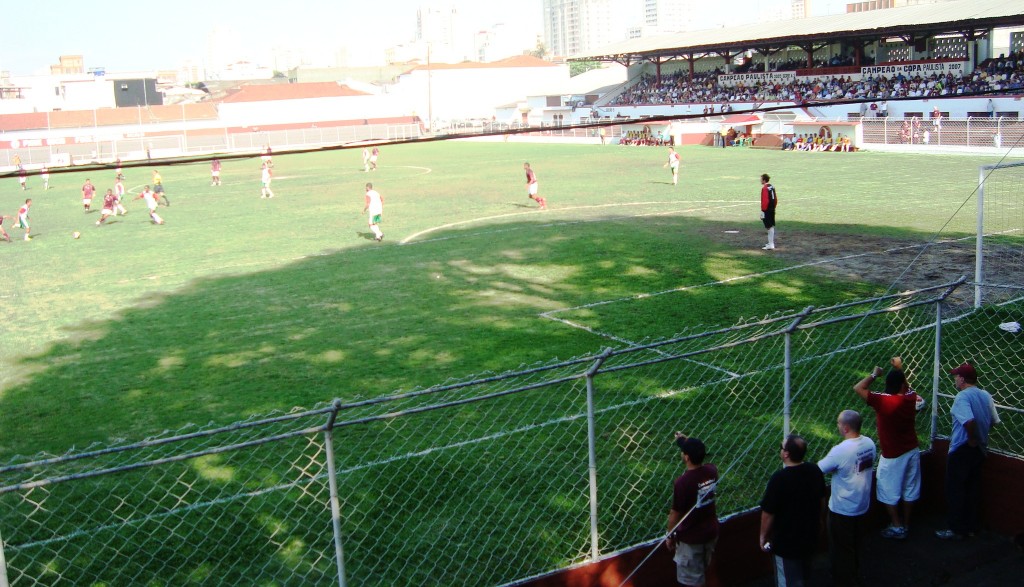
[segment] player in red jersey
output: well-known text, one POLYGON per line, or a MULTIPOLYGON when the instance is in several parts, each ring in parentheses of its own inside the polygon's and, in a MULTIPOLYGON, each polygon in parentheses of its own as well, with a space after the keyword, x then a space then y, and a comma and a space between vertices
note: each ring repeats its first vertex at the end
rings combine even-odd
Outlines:
POLYGON ((221 168, 221 163, 219 159, 216 158, 211 161, 211 186, 220 186, 221 184, 220 174, 221 168))
POLYGON ((3 221, 8 219, 12 219, 12 216, 0 215, 0 237, 8 242, 12 242, 10 237, 3 227, 3 221))
POLYGON ((115 208, 118 204, 118 200, 117 196, 112 189, 107 189, 105 196, 104 194, 103 207, 101 213, 101 217, 95 224, 98 226, 105 222, 108 217, 114 214, 115 208))
POLYGON ((18 169, 19 175, 19 180, 20 186, 23 191, 28 189, 27 186, 27 172, 24 167, 19 165, 18 169))
POLYGON ((85 212, 89 212, 91 209, 91 203, 95 193, 95 186, 92 184, 90 179, 86 179, 85 183, 81 189, 83 198, 82 201, 85 212))
POLYGON ((537 177, 535 173, 528 162, 523 164, 526 175, 526 180, 529 198, 535 200, 539 205, 541 210, 546 210, 546 199, 538 195, 538 184, 537 177))

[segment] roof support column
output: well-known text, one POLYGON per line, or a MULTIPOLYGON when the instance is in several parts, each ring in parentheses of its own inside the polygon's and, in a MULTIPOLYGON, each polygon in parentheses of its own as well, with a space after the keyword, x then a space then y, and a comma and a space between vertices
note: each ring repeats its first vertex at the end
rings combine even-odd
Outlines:
POLYGON ((656 58, 654 62, 655 66, 656 76, 656 84, 660 85, 662 80, 661 77, 661 68, 662 62, 660 58, 656 58))
POLYGON ((694 76, 695 68, 695 61, 694 56, 691 54, 687 56, 688 67, 689 69, 689 80, 692 81, 694 76))

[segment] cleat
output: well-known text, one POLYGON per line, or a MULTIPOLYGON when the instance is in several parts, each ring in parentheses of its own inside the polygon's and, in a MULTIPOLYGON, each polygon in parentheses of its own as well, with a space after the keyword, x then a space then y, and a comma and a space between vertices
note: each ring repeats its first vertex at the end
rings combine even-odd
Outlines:
POLYGON ((890 525, 879 534, 884 538, 896 540, 903 540, 907 538, 908 531, 906 527, 899 527, 890 525))
POLYGON ((961 541, 965 539, 965 536, 957 533, 949 529, 939 530, 935 531, 935 536, 937 539, 951 541, 961 541))
POLYGON ((772 244, 767 244, 762 247, 762 250, 774 250, 775 248, 776 247, 772 244))

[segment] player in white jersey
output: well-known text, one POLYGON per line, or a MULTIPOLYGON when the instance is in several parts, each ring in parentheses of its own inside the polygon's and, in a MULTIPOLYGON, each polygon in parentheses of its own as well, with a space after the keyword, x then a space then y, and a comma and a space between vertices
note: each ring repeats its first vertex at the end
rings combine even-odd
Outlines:
POLYGON ((375 241, 381 241, 384 237, 379 225, 382 221, 383 203, 383 197, 373 188, 373 183, 367 183, 366 186, 364 212, 368 212, 369 215, 368 220, 369 226, 375 237, 375 241))

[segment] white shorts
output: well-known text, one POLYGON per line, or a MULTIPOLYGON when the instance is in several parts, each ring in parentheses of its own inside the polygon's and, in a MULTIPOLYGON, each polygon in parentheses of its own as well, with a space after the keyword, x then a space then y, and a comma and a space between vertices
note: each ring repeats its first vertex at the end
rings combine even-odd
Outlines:
POLYGON ((83 198, 82 202, 83 202, 84 205, 90 205, 92 200, 91 198, 83 198))
POLYGON ((211 171, 211 176, 216 178, 220 176, 220 171, 211 171))
POLYGON ((901 499, 907 502, 913 502, 919 500, 921 488, 920 450, 914 449, 902 455, 892 459, 880 457, 876 473, 876 495, 879 502, 888 505, 897 505, 901 499))
POLYGON ((528 195, 532 196, 537 195, 538 191, 538 185, 535 181, 535 183, 529 184, 528 187, 528 195))

